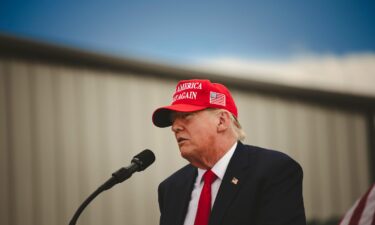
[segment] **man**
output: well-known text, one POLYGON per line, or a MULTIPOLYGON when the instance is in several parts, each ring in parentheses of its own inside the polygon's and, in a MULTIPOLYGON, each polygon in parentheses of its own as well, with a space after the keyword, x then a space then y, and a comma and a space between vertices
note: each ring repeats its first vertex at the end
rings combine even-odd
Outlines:
POLYGON ((238 121, 238 114, 236 105, 228 89, 222 84, 212 83, 208 80, 183 80, 178 83, 171 105, 159 108, 153 113, 153 123, 159 127, 171 127, 177 141, 181 155, 190 162, 190 163, 170 176, 159 185, 158 193, 160 212, 160 225, 267 225, 306 225, 302 193, 302 170, 299 164, 283 153, 242 144, 240 140, 244 139, 244 134, 238 121))

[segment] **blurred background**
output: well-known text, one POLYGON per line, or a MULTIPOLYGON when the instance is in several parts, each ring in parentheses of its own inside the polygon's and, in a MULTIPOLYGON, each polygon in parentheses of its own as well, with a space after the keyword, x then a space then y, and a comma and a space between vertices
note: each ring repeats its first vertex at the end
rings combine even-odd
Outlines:
POLYGON ((308 224, 336 224, 344 214, 375 180, 375 1, 369 1, 239 1, 169 1, 165 0, 145 1, 13 1, 0 1, 0 225, 36 225, 67 224, 80 204, 116 170, 129 164, 132 157, 143 149, 149 148, 155 152, 156 162, 143 172, 134 174, 132 178, 97 197, 82 214, 77 224, 124 224, 135 225, 158 224, 157 186, 162 180, 187 163, 181 157, 170 129, 160 129, 152 126, 151 115, 156 108, 170 103, 177 81, 181 79, 202 78, 224 83, 231 89, 239 109, 239 119, 247 134, 246 143, 279 150, 290 155, 302 165, 304 172, 304 198, 308 224))

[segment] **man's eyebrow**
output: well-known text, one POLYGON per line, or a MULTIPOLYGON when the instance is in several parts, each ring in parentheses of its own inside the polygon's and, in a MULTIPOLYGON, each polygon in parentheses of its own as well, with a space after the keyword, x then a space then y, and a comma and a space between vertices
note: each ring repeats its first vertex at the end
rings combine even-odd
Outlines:
POLYGON ((171 119, 173 119, 177 117, 182 117, 195 114, 195 112, 175 112, 170 114, 171 119))

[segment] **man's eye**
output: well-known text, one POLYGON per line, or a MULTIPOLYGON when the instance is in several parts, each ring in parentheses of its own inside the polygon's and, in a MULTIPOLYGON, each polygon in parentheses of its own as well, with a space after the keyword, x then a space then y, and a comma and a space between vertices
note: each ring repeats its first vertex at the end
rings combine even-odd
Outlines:
POLYGON ((173 122, 177 119, 179 118, 180 119, 188 119, 194 114, 192 113, 175 113, 177 114, 172 114, 171 119, 172 123, 173 122))
POLYGON ((181 118, 185 118, 184 119, 189 117, 191 114, 189 113, 185 113, 181 115, 181 118))
POLYGON ((191 117, 195 114, 193 113, 185 113, 181 115, 181 118, 186 119, 192 118, 191 117))
POLYGON ((193 116, 194 113, 181 113, 175 116, 177 117, 175 118, 186 119, 184 120, 189 119, 193 116))

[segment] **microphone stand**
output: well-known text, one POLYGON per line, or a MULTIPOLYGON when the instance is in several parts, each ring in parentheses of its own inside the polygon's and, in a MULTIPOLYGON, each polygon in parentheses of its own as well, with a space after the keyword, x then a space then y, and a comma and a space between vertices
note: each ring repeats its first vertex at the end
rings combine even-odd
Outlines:
POLYGON ((80 206, 75 213, 70 222, 69 225, 75 225, 79 217, 82 212, 91 201, 102 192, 105 190, 99 188, 89 196, 80 206))
POLYGON ((95 191, 82 203, 75 213, 70 222, 69 225, 76 225, 76 223, 80 215, 90 202, 102 192, 109 189, 115 185, 116 184, 122 182, 131 177, 134 172, 137 171, 138 167, 137 167, 132 164, 131 166, 124 168, 120 168, 120 169, 111 175, 113 176, 109 179, 95 191))

